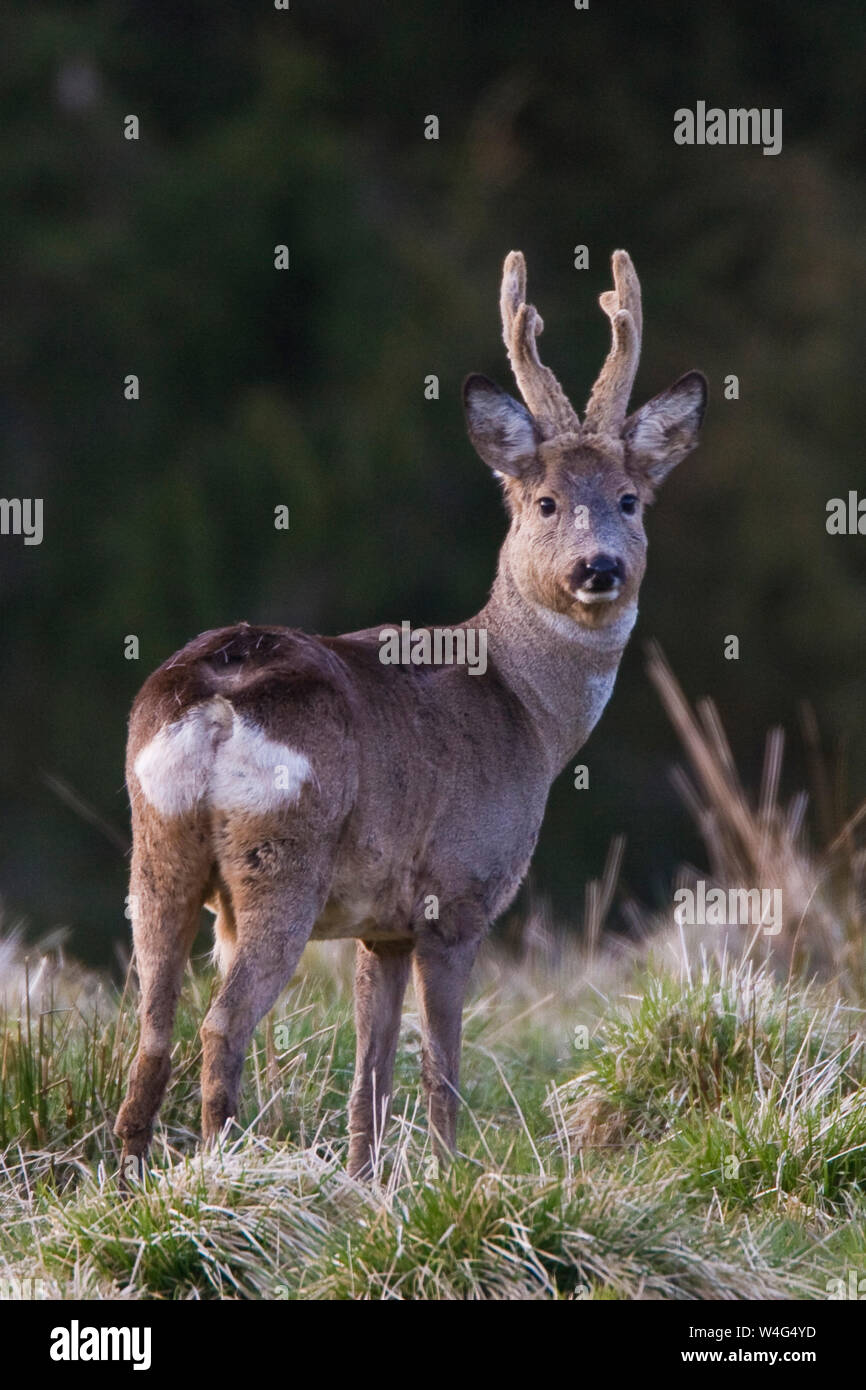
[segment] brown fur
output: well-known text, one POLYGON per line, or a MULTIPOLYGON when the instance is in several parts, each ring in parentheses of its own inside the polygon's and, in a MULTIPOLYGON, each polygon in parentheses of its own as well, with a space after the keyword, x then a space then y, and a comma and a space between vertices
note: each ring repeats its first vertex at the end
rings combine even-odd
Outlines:
POLYGON ((469 378, 465 390, 469 434, 481 455, 502 477, 511 520, 489 602, 467 625, 488 633, 488 670, 481 677, 460 666, 386 666, 379 660, 379 627, 333 639, 244 624, 200 635, 157 670, 144 685, 131 712, 127 765, 134 839, 131 881, 134 940, 142 995, 140 1047, 116 1126, 127 1155, 143 1158, 169 1074, 172 1025, 184 968, 204 901, 214 905, 223 983, 203 1023, 202 1129, 212 1141, 236 1110, 242 1063, 254 1029, 289 981, 309 938, 356 938, 357 1069, 349 1109, 349 1170, 367 1173, 388 1112, 403 993, 412 968, 423 1032, 422 1074, 431 1129, 442 1153, 454 1147, 462 1006, 468 976, 482 935, 513 898, 531 860, 551 781, 587 739, 608 698, 634 618, 647 547, 640 513, 663 474, 695 444, 705 401, 704 379, 694 372, 626 420, 625 407, 640 331, 639 286, 627 255, 613 259, 617 293, 627 304, 630 328, 615 335, 605 383, 592 392, 593 420, 583 427, 554 377, 537 359, 538 315, 525 301, 525 266, 518 252, 506 259, 502 296, 503 326, 516 374, 533 414, 483 378, 469 378), (275 808, 259 759, 277 748, 295 771, 291 794, 275 808), (607 580, 591 567, 602 553, 617 560, 610 601, 595 590, 607 580), (624 516, 622 498, 639 498, 636 515, 624 516), (585 508, 587 524, 578 530, 574 508, 585 508), (553 515, 542 515, 541 498, 556 504, 553 515))

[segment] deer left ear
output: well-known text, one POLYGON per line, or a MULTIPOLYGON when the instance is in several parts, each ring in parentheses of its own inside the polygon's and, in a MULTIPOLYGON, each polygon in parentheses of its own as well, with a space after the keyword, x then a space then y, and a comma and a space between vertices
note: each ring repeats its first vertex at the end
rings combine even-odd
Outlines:
POLYGON ((707 403, 708 388, 706 378, 697 370, 684 375, 670 388, 649 401, 626 420, 622 433, 626 450, 627 466, 656 487, 696 446, 707 403))

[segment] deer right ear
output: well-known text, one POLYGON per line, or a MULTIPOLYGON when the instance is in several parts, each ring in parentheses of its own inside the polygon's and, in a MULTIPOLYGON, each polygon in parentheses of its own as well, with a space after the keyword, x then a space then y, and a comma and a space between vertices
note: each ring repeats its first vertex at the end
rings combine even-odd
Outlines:
POLYGON ((493 471, 513 477, 520 477, 535 465, 540 435, 534 420, 526 408, 484 375, 474 374, 466 378, 463 389, 464 405, 469 437, 480 457, 493 471))

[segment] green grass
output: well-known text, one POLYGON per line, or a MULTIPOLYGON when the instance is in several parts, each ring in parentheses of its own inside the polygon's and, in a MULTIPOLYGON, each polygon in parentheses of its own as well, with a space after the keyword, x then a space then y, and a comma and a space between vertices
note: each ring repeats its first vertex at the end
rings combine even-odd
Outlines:
POLYGON ((818 1298, 851 1267, 866 1272, 866 1106, 859 1013, 816 988, 776 981, 767 970, 724 959, 674 971, 657 963, 584 959, 566 948, 557 965, 516 965, 491 947, 467 1009, 460 1156, 439 1173, 429 1151, 418 1090, 418 1030, 412 1000, 408 1001, 398 1066, 396 1114, 383 1140, 376 1183, 359 1185, 345 1175, 346 1105, 352 1066, 350 951, 324 947, 311 951, 302 973, 258 1033, 246 1071, 241 1122, 220 1153, 203 1156, 197 1148, 199 1049, 197 1031, 213 981, 207 968, 189 971, 178 1021, 172 1077, 145 1186, 126 1199, 118 1192, 112 1124, 135 1043, 134 1000, 86 977, 30 978, 30 1010, 8 996, 3 1032, 0 1191, 0 1279, 40 1280, 46 1297, 199 1298, 818 1298), (590 1026, 590 1048, 574 1049, 577 1022, 590 1026))

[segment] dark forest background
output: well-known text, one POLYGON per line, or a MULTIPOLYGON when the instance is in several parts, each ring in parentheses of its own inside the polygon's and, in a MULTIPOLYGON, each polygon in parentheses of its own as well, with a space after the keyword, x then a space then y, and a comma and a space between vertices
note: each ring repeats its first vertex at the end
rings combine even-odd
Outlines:
POLYGON ((244 618, 331 633, 387 619, 439 622, 467 616, 483 604, 505 524, 496 484, 464 438, 459 383, 476 370, 513 389, 500 337, 497 300, 502 257, 514 246, 527 253, 531 296, 546 320, 543 354, 581 409, 609 344, 599 304, 615 246, 630 250, 644 285, 645 333, 635 404, 695 366, 708 373, 712 393, 702 447, 671 477, 649 522, 650 560, 638 625, 610 707, 580 760, 590 765, 590 790, 577 792, 566 774, 556 786, 527 892, 579 927, 585 881, 600 872, 612 835, 627 836, 622 888, 650 906, 662 901, 675 864, 701 852, 668 778, 677 745, 644 672, 643 642, 658 639, 689 694, 716 698, 747 784, 757 784, 768 726, 789 731, 785 786, 795 791, 811 774, 800 736, 804 703, 816 711, 829 782, 811 814, 837 819, 863 795, 866 538, 825 533, 826 501, 866 484, 863 462, 865 17, 858 0, 643 4, 442 0, 380 6, 291 0, 291 7, 179 0, 170 7, 131 3, 34 4, 4 11, 0 155, 0 496, 45 498, 42 546, 0 536, 0 886, 7 925, 23 919, 34 934, 65 925, 78 955, 104 961, 125 938, 126 858, 109 831, 128 833, 122 756, 128 707, 147 671, 200 630, 244 618), (784 150, 675 146, 673 112, 696 103, 784 109, 784 150), (140 376, 141 400, 124 400, 124 377, 140 376), (290 507, 290 531, 274 530, 275 505, 290 507), (274 269, 274 245, 290 247, 290 270, 274 269), (740 661, 723 658, 726 635, 740 636, 740 661), (124 140, 125 115, 140 117, 140 140, 124 140), (726 374, 739 376, 740 400, 723 399, 726 374), (589 246, 589 270, 573 269, 575 245, 589 246), (439 116, 440 140, 424 139, 426 115, 439 116), (140 660, 124 659, 126 635, 139 636, 140 660), (425 400, 424 378, 439 376, 440 400, 425 400))

